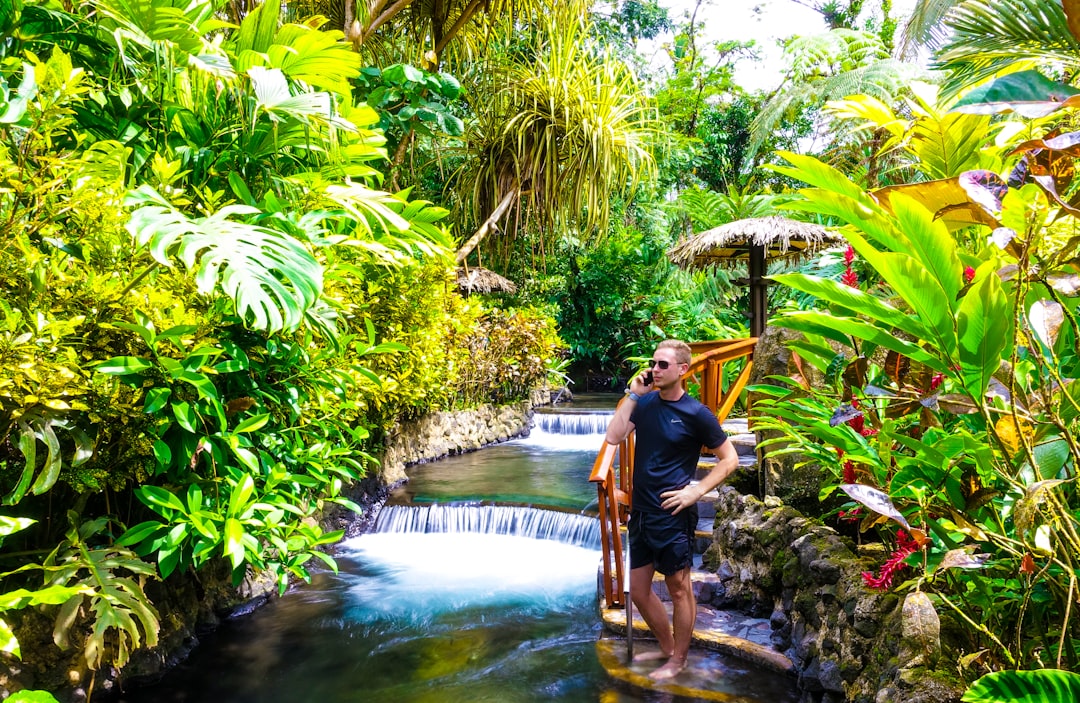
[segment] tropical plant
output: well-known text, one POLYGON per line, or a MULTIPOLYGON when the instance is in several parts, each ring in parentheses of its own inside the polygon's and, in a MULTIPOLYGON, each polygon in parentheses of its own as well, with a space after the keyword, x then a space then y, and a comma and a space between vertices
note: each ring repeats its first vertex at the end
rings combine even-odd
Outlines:
MULTIPOLYGON (((913 198, 894 194, 888 211, 840 173, 811 158, 784 153, 786 174, 808 182, 800 208, 846 222, 845 238, 883 281, 871 294, 844 282, 795 273, 774 276, 777 281, 819 299, 828 309, 788 312, 773 322, 808 334, 796 348, 802 357, 825 372, 826 388, 815 391, 792 379, 786 389, 759 388, 771 397, 757 406, 768 427, 782 432, 788 448, 831 470, 835 478, 822 489, 825 496, 839 488, 869 511, 864 528, 890 518, 912 535, 914 548, 899 550, 899 561, 923 569, 907 585, 934 592, 934 604, 970 627, 971 648, 987 648, 992 661, 1007 667, 1076 665, 1080 637, 1068 603, 1075 584, 1078 527, 1074 503, 1076 411, 1068 384, 1076 369, 1073 292, 1062 293, 1062 280, 1075 280, 1067 253, 1046 245, 1056 217, 1039 187, 1031 183, 1013 191, 984 178, 986 192, 970 191, 1017 239, 974 252, 962 250, 943 222, 913 198), (1039 622, 1041 635, 1034 642, 1025 636, 1030 622, 1039 622)), ((888 587, 892 580, 866 575, 868 585, 888 587)))
POLYGON ((991 3, 986 0, 966 0, 952 8, 945 17, 946 38, 935 55, 935 67, 949 73, 942 90, 946 96, 955 95, 965 88, 976 85, 997 74, 1030 67, 1032 62, 1056 65, 1066 75, 1074 72, 1080 65, 1076 55, 1080 45, 1080 32, 1076 24, 1080 11, 1070 2, 1061 3, 1054 0, 1005 0, 991 3))
MULTIPOLYGON (((340 32, 320 30, 320 20, 295 23, 279 3, 233 5, 239 23, 222 23, 216 2, 97 0, 64 4, 0 2, 0 360, 0 472, 4 501, 29 517, 0 520, 10 567, 0 583, 0 641, 6 652, 19 651, 13 632, 37 614, 25 606, 54 606, 57 645, 70 643, 91 670, 123 665, 136 648, 152 645, 162 622, 143 588, 148 578, 176 578, 212 561, 229 565, 236 580, 255 570, 268 570, 281 587, 310 575, 310 563, 335 568, 325 550, 342 534, 318 524, 327 509, 354 509, 349 489, 372 465, 382 431, 397 419, 459 402, 448 379, 467 353, 455 347, 485 310, 465 303, 448 287, 452 239, 442 224, 448 210, 380 187, 385 150, 379 112, 353 95, 361 60, 340 32)), ((544 371, 558 339, 543 316, 525 316, 521 359, 504 349, 491 359, 518 372, 471 394, 520 397, 544 371)))
POLYGON ((503 219, 509 221, 499 247, 490 246, 505 259, 517 230, 535 229, 545 250, 550 251, 557 237, 576 228, 589 235, 605 232, 613 199, 652 175, 653 161, 645 141, 655 126, 652 113, 629 69, 611 53, 594 46, 585 25, 557 13, 538 24, 537 43, 527 55, 517 51, 492 67, 489 84, 475 87, 472 94, 486 103, 477 107, 478 123, 469 130, 470 156, 456 179, 471 196, 472 221, 480 223, 475 234, 458 249, 459 262, 503 219))
POLYGON ((785 63, 788 67, 783 83, 757 115, 751 126, 752 137, 748 149, 749 155, 755 154, 787 113, 801 105, 816 105, 857 93, 865 93, 887 102, 899 94, 914 71, 914 67, 891 59, 886 46, 877 35, 864 31, 848 29, 833 29, 827 33, 793 38, 784 49, 785 63))
MULTIPOLYGON (((869 95, 857 95, 826 103, 825 112, 839 122, 849 141, 862 139, 863 135, 873 152, 865 160, 865 165, 841 164, 835 156, 832 163, 849 173, 866 172, 861 181, 870 187, 895 183, 954 178, 966 171, 981 169, 1000 170, 1003 166, 999 155, 986 147, 1006 123, 998 122, 992 125, 989 116, 950 112, 950 104, 939 104, 937 85, 914 80, 908 86, 909 97, 903 98, 896 109, 869 95)), ((863 150, 850 150, 860 154, 863 150)))

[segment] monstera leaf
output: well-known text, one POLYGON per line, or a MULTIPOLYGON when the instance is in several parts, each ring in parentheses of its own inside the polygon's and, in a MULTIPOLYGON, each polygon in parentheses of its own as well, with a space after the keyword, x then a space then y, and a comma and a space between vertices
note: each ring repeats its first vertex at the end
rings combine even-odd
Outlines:
POLYGON ((323 269, 304 243, 284 233, 260 226, 236 221, 230 218, 258 213, 258 209, 244 205, 230 205, 209 216, 193 219, 176 209, 149 186, 143 186, 129 195, 126 204, 140 206, 133 213, 127 227, 140 246, 146 246, 158 264, 171 267, 178 258, 189 271, 193 272, 200 292, 208 295, 218 284, 234 302, 238 312, 253 328, 271 331, 296 328, 322 292, 323 269))

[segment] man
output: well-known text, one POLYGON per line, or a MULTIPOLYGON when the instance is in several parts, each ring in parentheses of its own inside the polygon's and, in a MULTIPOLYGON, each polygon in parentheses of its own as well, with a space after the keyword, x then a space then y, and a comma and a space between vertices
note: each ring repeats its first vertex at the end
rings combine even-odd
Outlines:
POLYGON ((681 378, 688 370, 692 355, 688 345, 678 340, 665 340, 657 346, 651 361, 651 384, 646 372, 632 379, 626 399, 620 404, 606 432, 606 442, 617 445, 637 428, 630 521, 628 527, 631 600, 658 642, 660 651, 642 654, 634 660, 664 659, 668 660, 649 676, 658 681, 675 677, 685 668, 696 617, 696 605, 691 582, 694 536, 698 518, 697 502, 738 467, 738 456, 712 411, 685 393, 681 378), (665 607, 651 587, 656 570, 664 575, 673 608, 673 620, 669 623, 665 607), (707 447, 718 459, 716 466, 698 483, 692 484, 702 447, 707 447))

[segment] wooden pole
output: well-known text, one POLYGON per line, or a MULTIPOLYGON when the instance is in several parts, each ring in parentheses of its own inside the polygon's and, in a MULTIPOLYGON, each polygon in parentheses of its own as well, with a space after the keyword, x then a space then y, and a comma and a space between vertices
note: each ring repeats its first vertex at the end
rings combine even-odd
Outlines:
POLYGON ((765 329, 767 317, 767 290, 765 256, 765 245, 751 245, 748 260, 749 269, 750 337, 760 337, 765 329))

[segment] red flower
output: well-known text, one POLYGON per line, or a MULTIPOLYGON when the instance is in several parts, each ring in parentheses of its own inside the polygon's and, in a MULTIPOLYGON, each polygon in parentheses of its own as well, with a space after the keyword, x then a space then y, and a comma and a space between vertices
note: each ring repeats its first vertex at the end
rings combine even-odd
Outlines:
POLYGON ((845 461, 843 465, 843 479, 845 483, 851 484, 856 483, 855 467, 852 461, 845 461))
POLYGON ((919 549, 919 543, 903 530, 897 530, 897 548, 882 566, 877 577, 871 572, 863 572, 862 577, 866 586, 875 590, 886 590, 890 588, 895 575, 907 565, 903 562, 908 556, 919 549))
POLYGON ((841 277, 841 282, 850 287, 858 287, 858 277, 856 273, 852 268, 852 263, 855 257, 855 252, 849 244, 844 254, 845 270, 841 277))
POLYGON ((944 379, 944 374, 938 373, 932 377, 929 391, 932 393, 943 383, 944 379))
POLYGON ((839 511, 838 516, 841 519, 848 521, 858 521, 861 517, 861 508, 857 507, 850 511, 839 511))
POLYGON ((963 276, 965 284, 968 284, 972 282, 975 276, 975 269, 970 266, 964 268, 963 276))

